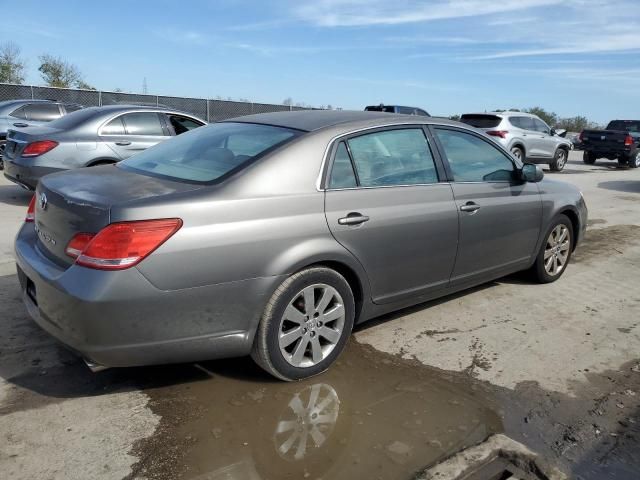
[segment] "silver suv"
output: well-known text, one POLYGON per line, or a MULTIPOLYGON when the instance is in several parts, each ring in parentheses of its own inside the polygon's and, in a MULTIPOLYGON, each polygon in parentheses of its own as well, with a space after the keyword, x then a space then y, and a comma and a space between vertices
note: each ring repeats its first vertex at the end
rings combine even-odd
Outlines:
POLYGON ((556 130, 550 127, 536 115, 520 112, 506 111, 504 112, 494 112, 465 114, 461 116, 460 121, 484 131, 507 149, 520 160, 540 164, 548 164, 552 171, 561 171, 567 163, 568 153, 572 148, 571 141, 557 135, 556 130))

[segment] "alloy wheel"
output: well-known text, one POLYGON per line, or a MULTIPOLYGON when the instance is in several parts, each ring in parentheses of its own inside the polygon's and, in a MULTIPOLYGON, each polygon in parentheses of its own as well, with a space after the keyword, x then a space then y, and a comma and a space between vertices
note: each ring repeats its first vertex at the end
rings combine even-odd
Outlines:
POLYGON ((560 151, 556 160, 556 166, 558 170, 562 170, 562 169, 565 165, 567 161, 567 154, 564 150, 560 150, 560 151))
POLYGON ((544 255, 544 267, 546 272, 551 276, 556 276, 560 274, 566 266, 570 252, 571 242, 570 233, 568 227, 563 224, 558 224, 551 232, 547 240, 544 255))
POLYGON ((638 152, 632 160, 633 163, 634 161, 635 168, 640 168, 640 152, 638 152))
POLYGON ((522 159, 522 152, 519 148, 515 148, 511 150, 511 152, 516 158, 521 159, 522 159))
POLYGON ((278 340, 281 354, 288 363, 296 367, 310 367, 316 365, 327 357, 334 349, 342 337, 346 314, 343 299, 336 289, 326 284, 315 284, 306 287, 293 298, 286 308, 280 322, 278 340))

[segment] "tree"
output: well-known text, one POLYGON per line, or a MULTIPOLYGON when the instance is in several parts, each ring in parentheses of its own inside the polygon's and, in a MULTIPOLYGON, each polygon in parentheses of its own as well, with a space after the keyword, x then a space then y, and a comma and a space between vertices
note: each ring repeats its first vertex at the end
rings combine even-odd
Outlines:
POLYGON ((535 107, 523 110, 528 113, 533 114, 541 118, 547 124, 552 127, 558 124, 559 119, 558 115, 554 112, 550 112, 541 107, 535 107))
POLYGON ((459 121, 460 119, 460 115, 456 114, 454 115, 449 116, 449 119, 455 121, 459 121))
POLYGON ((43 79, 48 86, 55 87, 69 88, 74 86, 87 85, 83 80, 80 71, 75 65, 68 62, 59 57, 45 54, 39 57, 41 64, 38 70, 40 71, 43 79))
POLYGON ((292 98, 290 97, 286 97, 282 102, 282 104, 288 106, 292 106, 293 104, 294 103, 292 98))
POLYGON ((12 42, 6 42, 0 46, 0 82, 8 83, 21 84, 23 83, 25 78, 24 73, 26 66, 25 62, 20 57, 21 50, 19 46, 12 42))
POLYGON ((76 84, 77 88, 81 89, 90 90, 96 90, 96 88, 87 83, 82 80, 80 80, 76 82, 76 84))

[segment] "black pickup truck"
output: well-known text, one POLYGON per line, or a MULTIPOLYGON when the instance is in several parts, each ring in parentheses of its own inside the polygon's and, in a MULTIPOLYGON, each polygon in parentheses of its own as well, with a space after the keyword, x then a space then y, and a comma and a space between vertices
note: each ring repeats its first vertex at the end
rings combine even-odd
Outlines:
POLYGON ((583 130, 579 137, 584 151, 583 158, 584 163, 593 165, 598 158, 606 158, 612 160, 617 160, 620 165, 627 165, 631 168, 636 168, 640 167, 640 120, 613 120, 607 126, 605 130, 583 130))

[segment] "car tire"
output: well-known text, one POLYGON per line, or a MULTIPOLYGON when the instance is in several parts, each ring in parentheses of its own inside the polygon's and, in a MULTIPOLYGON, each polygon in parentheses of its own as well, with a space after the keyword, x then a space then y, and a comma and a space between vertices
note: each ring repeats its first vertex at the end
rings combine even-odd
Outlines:
POLYGON ((558 148, 555 153, 553 162, 549 164, 551 171, 562 171, 565 166, 568 160, 568 151, 564 149, 558 148))
POLYGON ((586 164, 591 165, 595 164, 596 160, 596 156, 589 152, 584 151, 586 152, 583 153, 583 162, 586 164))
POLYGON ((524 163, 526 159, 525 160, 525 155, 523 149, 519 147, 516 146, 511 148, 511 153, 522 162, 524 163))
POLYGON ((277 288, 265 307, 254 341, 251 356, 257 364, 269 373, 282 380, 293 381, 313 376, 323 372, 333 363, 343 349, 351 333, 355 316, 355 303, 352 291, 344 277, 334 270, 324 267, 311 267, 290 276, 277 288))
POLYGON ((629 168, 640 168, 640 151, 639 151, 629 158, 628 163, 629 168))
POLYGON ((539 283, 550 283, 559 279, 566 269, 571 257, 575 240, 574 235, 573 226, 567 215, 561 214, 553 219, 543 238, 544 239, 531 270, 534 277, 539 283))

